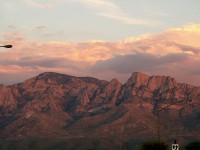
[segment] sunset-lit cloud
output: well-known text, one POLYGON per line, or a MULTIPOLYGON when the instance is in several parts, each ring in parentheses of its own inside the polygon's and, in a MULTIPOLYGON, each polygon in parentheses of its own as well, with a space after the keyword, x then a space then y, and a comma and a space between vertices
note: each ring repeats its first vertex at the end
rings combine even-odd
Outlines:
POLYGON ((180 82, 185 82, 200 86, 200 73, 199 69, 200 63, 200 25, 191 24, 183 27, 170 29, 167 30, 162 33, 153 35, 145 34, 138 37, 133 37, 123 40, 115 42, 92 41, 84 42, 60 42, 48 41, 50 42, 32 40, 28 38, 20 32, 10 32, 4 33, 1 43, 9 43, 13 44, 13 49, 0 49, 0 83, 8 84, 13 83, 20 82, 27 78, 34 76, 42 72, 51 71, 69 74, 79 76, 91 76, 109 80, 113 77, 117 78, 124 82, 128 79, 132 72, 137 71, 145 72, 150 75, 169 75, 176 78, 180 82))
POLYGON ((180 82, 185 82, 197 85, 200 85, 199 78, 200 72, 198 68, 200 65, 200 34, 199 32, 200 26, 192 24, 193 25, 188 25, 181 28, 175 28, 166 30, 164 33, 149 36, 146 38, 129 43, 128 46, 132 49, 132 53, 121 55, 117 55, 110 58, 106 60, 98 61, 92 68, 92 72, 101 72, 112 71, 121 74, 129 74, 134 71, 139 71, 144 72, 151 75, 155 74, 164 75, 169 75, 176 78, 180 82))
POLYGON ((200 24, 190 24, 186 25, 184 27, 180 28, 176 28, 168 29, 169 33, 171 30, 172 32, 176 31, 174 32, 184 33, 188 32, 189 33, 200 33, 200 24))

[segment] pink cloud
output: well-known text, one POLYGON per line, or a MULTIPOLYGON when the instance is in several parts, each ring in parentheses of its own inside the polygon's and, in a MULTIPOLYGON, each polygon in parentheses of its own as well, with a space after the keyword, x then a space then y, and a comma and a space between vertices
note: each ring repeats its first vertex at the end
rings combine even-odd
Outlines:
POLYGON ((200 73, 199 69, 200 63, 199 59, 200 55, 200 25, 195 25, 193 24, 178 28, 169 29, 162 33, 155 35, 149 35, 132 38, 128 40, 116 42, 84 42, 80 43, 58 42, 44 42, 28 39, 21 33, 17 32, 4 33, 4 38, 0 43, 11 43, 14 47, 5 51, 0 51, 0 83, 11 84, 11 83, 20 82, 27 78, 29 78, 45 71, 51 71, 63 73, 80 76, 92 76, 104 79, 109 80, 113 77, 118 78, 122 81, 125 81, 132 72, 137 71, 141 71, 151 75, 156 74, 174 76, 179 82, 185 82, 197 85, 200 85, 200 73))

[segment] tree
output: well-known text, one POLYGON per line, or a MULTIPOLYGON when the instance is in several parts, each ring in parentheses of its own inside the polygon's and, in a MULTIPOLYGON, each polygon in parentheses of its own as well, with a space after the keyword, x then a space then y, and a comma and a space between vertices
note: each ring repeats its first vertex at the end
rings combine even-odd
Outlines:
POLYGON ((195 141, 197 142, 188 143, 190 144, 186 145, 185 149, 188 150, 200 150, 200 141, 195 141))
POLYGON ((160 141, 147 141, 149 142, 144 142, 142 145, 140 150, 167 150, 168 149, 168 145, 164 142, 160 141))

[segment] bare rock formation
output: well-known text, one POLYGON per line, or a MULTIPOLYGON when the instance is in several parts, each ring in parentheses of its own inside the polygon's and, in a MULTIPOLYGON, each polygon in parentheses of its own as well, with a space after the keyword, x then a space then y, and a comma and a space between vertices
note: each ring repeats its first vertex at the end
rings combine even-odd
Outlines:
POLYGON ((0 85, 0 136, 6 138, 22 138, 42 136, 47 137, 73 137, 74 135, 81 136, 109 136, 126 135, 127 138, 134 137, 157 136, 157 114, 159 109, 169 106, 161 112, 161 129, 165 135, 174 134, 200 134, 199 126, 200 122, 199 116, 200 112, 200 87, 196 87, 188 84, 177 83, 174 78, 167 76, 149 76, 143 73, 137 72, 133 73, 126 83, 122 84, 116 79, 111 80, 110 82, 89 77, 78 77, 55 73, 47 72, 27 80, 22 83, 9 86, 0 85), (176 123, 178 130, 172 130, 176 123))

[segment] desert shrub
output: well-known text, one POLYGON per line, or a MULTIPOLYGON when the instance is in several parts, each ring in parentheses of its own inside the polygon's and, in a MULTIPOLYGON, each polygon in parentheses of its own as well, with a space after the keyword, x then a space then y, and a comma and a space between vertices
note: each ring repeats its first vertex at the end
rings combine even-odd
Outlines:
POLYGON ((200 150, 200 141, 195 141, 197 142, 192 142, 187 145, 186 144, 185 150, 200 150))
POLYGON ((45 150, 41 147, 37 146, 38 147, 33 148, 33 150, 45 150))
POLYGON ((0 143, 0 150, 3 150, 3 147, 0 143))
POLYGON ((161 141, 147 141, 149 142, 144 142, 142 145, 140 150, 167 150, 168 148, 168 146, 165 142, 161 141))

